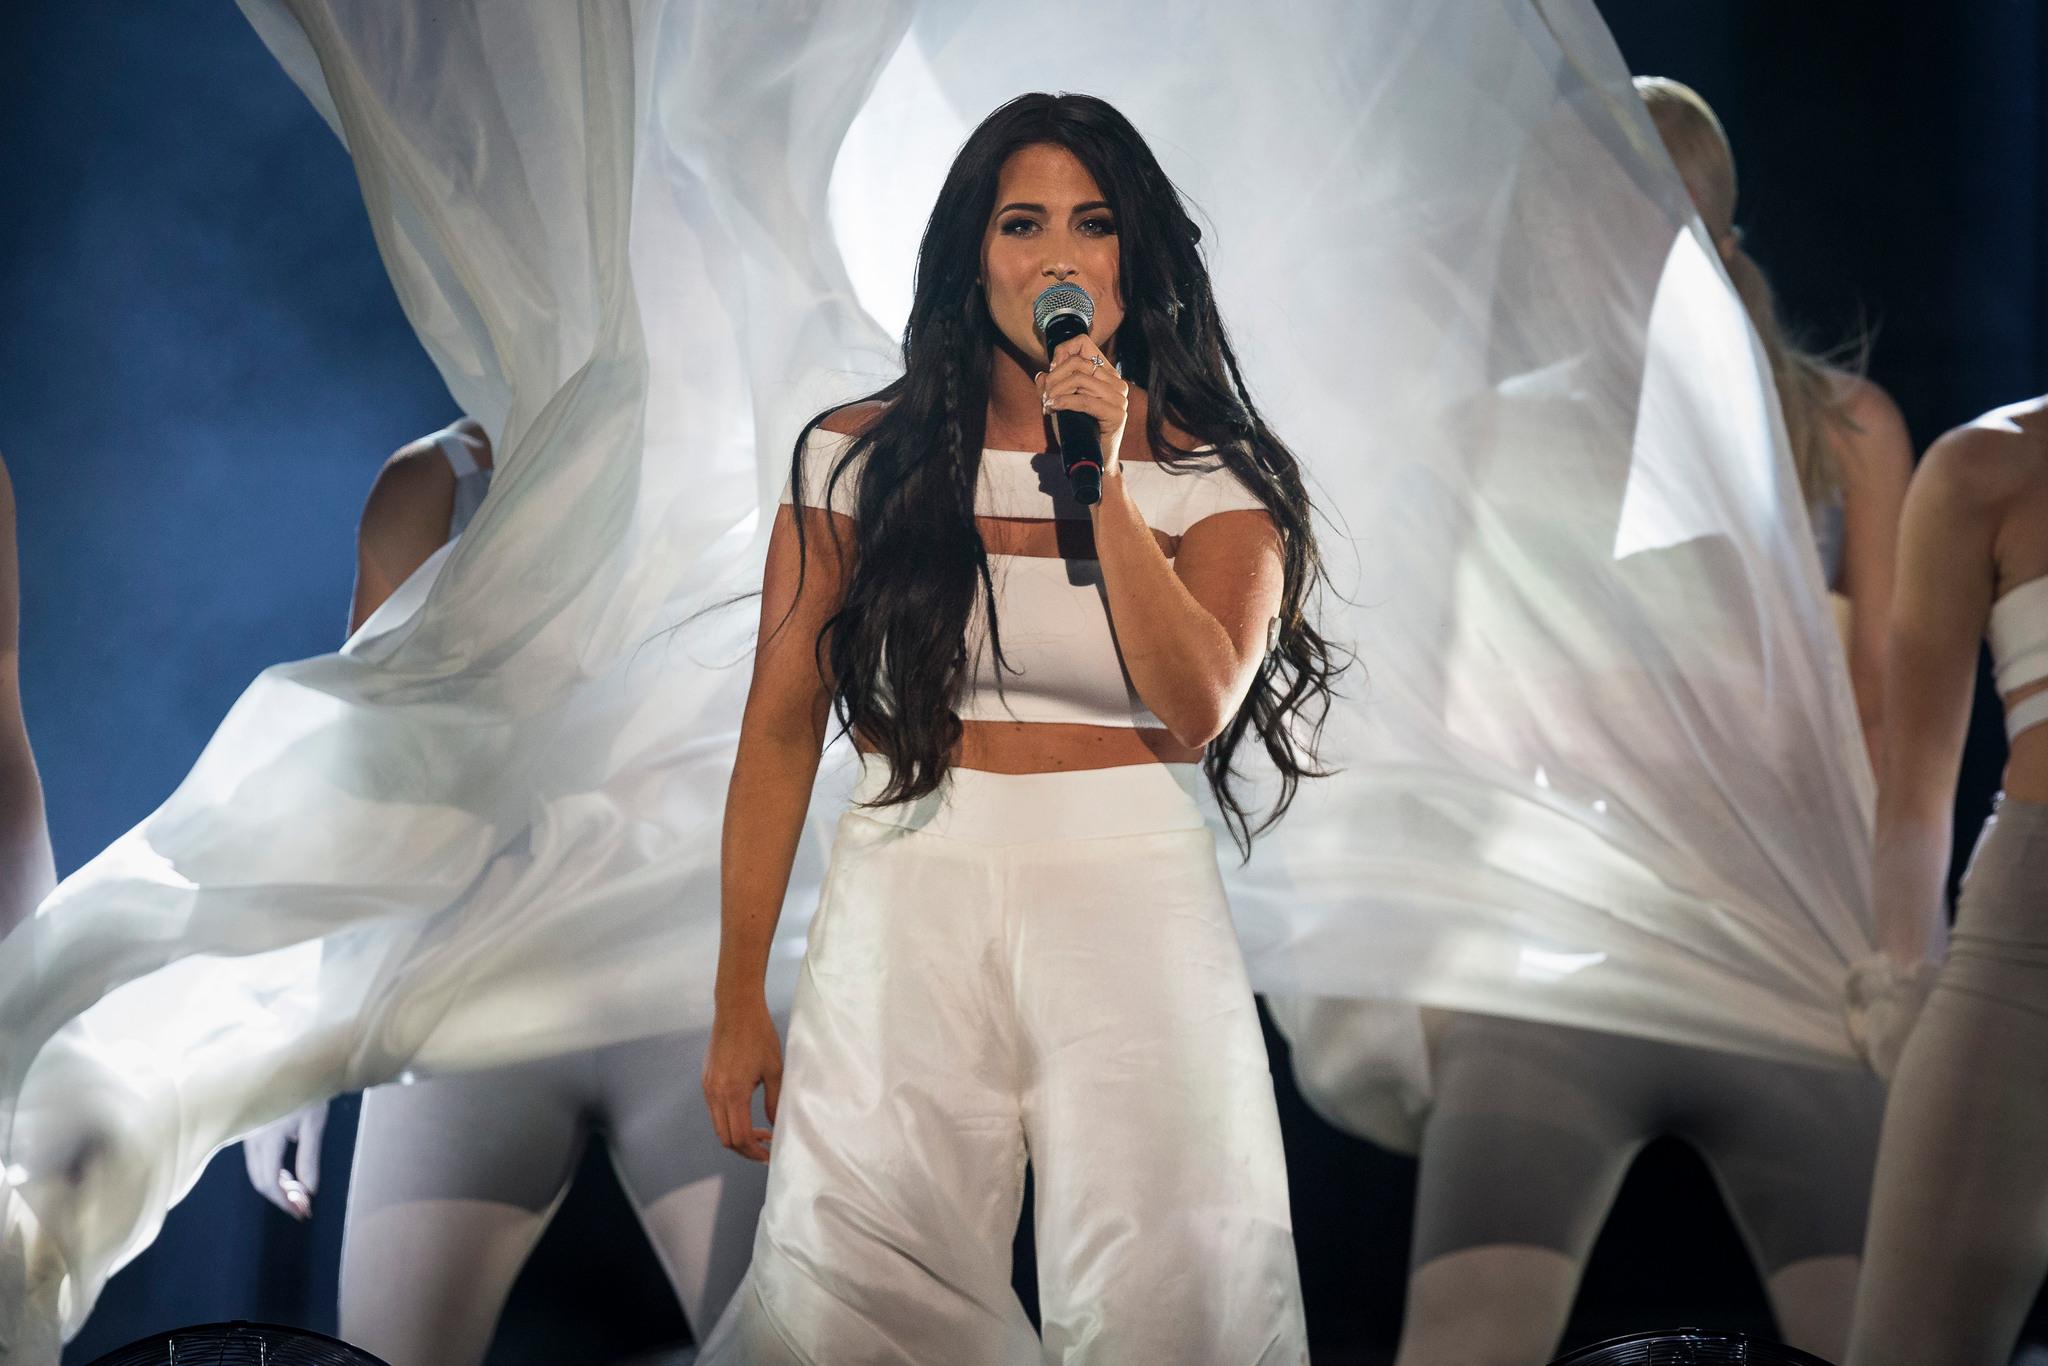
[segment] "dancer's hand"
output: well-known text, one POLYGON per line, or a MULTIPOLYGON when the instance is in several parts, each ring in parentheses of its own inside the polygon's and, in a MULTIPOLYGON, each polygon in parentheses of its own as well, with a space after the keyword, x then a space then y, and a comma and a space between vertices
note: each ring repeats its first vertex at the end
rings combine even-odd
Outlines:
POLYGON ((1097 422, 1105 479, 1120 472, 1119 448, 1128 420, 1128 398, 1130 387, 1090 338, 1083 335, 1062 344, 1054 353, 1051 366, 1037 377, 1045 412, 1072 411, 1092 416, 1097 422))
POLYGON ((1852 965, 1846 986, 1847 1022, 1852 1039, 1878 1076, 1889 1084, 1915 1023, 1932 990, 1939 964, 1927 959, 1906 967, 1887 955, 1878 954, 1852 965))
POLYGON ((724 1146, 754 1161, 768 1161, 769 1143, 778 1108, 782 1071, 782 1058, 778 1034, 764 997, 735 1004, 721 1001, 716 1009, 701 1082, 717 1135, 724 1146), (757 1087, 765 1087, 765 1110, 769 1128, 755 1127, 751 1100, 757 1087))
POLYGON ((257 1193, 297 1220, 307 1220, 312 1213, 312 1198, 318 1188, 321 1147, 328 1106, 323 1100, 250 1133, 242 1140, 249 1178, 257 1193), (292 1167, 285 1166, 285 1149, 293 1144, 297 1145, 292 1167))

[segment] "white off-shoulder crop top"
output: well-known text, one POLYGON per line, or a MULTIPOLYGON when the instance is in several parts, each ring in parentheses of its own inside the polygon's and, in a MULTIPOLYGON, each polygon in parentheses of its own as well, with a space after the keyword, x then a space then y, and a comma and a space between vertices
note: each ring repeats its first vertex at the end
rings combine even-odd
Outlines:
MULTIPOLYGON (((1068 723, 1140 728, 1163 728, 1131 684, 1116 642, 1098 561, 991 553, 989 559, 1005 668, 997 669, 979 608, 967 628, 971 678, 956 712, 962 720, 1068 723)), ((1121 463, 1125 485, 1150 529, 1176 539, 1203 519, 1225 512, 1265 507, 1218 458, 1198 456, 1170 467, 1136 460, 1121 463)), ((983 452, 975 502, 977 517, 1028 520, 1088 520, 1088 510, 1072 500, 1056 454, 987 449, 983 452)), ((802 461, 806 506, 821 506, 854 517, 859 465, 842 475, 829 503, 824 496, 830 471, 854 438, 817 429, 808 440, 802 461)), ((787 485, 781 501, 792 502, 787 485)))
MULTIPOLYGON (((2048 575, 2025 581, 2002 595, 1992 604, 1987 635, 1993 658, 1997 690, 2003 695, 2048 677, 2048 575)), ((2009 739, 2036 725, 2048 723, 2048 691, 2037 692, 2007 708, 2005 720, 2009 739)))

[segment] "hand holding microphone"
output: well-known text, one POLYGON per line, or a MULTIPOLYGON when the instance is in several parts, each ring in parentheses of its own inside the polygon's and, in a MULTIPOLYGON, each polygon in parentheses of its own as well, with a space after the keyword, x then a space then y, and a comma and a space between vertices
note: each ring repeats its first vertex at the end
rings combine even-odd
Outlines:
POLYGON ((1128 417, 1129 386, 1086 334, 1094 316, 1094 302, 1081 286, 1064 281, 1041 291, 1033 306, 1034 325, 1048 352, 1048 369, 1039 376, 1042 405, 1052 417, 1063 469, 1071 482, 1076 501, 1088 506, 1100 502, 1102 475, 1117 470, 1117 452, 1128 417))

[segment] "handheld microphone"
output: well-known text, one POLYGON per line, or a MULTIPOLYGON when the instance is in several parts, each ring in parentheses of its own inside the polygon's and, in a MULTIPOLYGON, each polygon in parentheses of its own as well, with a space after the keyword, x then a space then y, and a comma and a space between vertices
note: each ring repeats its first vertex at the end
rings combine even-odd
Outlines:
MULTIPOLYGON (((1097 504, 1101 498, 1102 455, 1097 422, 1085 413, 1055 411, 1053 415, 1063 470, 1069 479, 1076 502, 1086 506, 1097 504)), ((1046 347, 1048 360, 1061 344, 1086 334, 1094 318, 1094 303, 1085 288, 1063 281, 1046 288, 1036 298, 1033 308, 1034 328, 1046 347)))

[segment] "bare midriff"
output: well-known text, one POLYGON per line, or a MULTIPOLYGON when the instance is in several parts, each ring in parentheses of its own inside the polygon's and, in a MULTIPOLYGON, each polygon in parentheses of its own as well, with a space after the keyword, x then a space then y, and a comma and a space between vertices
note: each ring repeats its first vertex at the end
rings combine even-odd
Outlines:
POLYGON ((1017 774, 1109 768, 1144 763, 1198 763, 1204 750, 1179 743, 1164 728, 1133 728, 1070 723, 967 721, 952 761, 959 767, 1005 774, 1017 774))
MULTIPOLYGON (((2048 575, 2048 405, 2038 400, 2013 416, 2014 426, 2027 449, 2022 465, 2029 473, 2022 488, 2011 496, 1993 541, 1993 557, 1998 567, 1993 603, 2003 601, 2005 595, 2048 575)), ((2029 802, 2048 802, 2048 725, 2034 725, 2011 740, 2002 787, 2006 797, 2029 802)), ((2001 694, 2004 712, 2048 689, 2048 679, 2036 679, 2001 694)))
MULTIPOLYGON (((1993 604, 2005 601, 2006 595, 2048 576, 2048 431, 2035 427, 2031 418, 2023 424, 2035 449, 2032 468, 2037 470, 2024 497, 2016 498, 1995 541, 1995 558, 1999 566, 1993 604)), ((2003 794, 2014 800, 2048 803, 2048 723, 2030 727, 2011 739, 2002 785, 2003 794)), ((2048 677, 2030 681, 2001 694, 2002 719, 2017 705, 2048 690, 2048 677)))
MULTIPOLYGON (((2023 801, 2048 803, 2048 723, 2031 727, 2012 739, 2002 788, 2009 798, 2023 801)), ((2003 703, 2008 710, 2029 697, 2048 691, 2048 678, 2015 689, 2003 696, 2003 703)))
MULTIPOLYGON (((1002 774, 1021 774, 1102 769, 1146 763, 1200 763, 1205 750, 1179 743, 1164 728, 1136 728, 1067 723, 989 721, 965 721, 961 739, 951 755, 951 766, 1002 774)), ((856 739, 856 747, 863 755, 874 751, 864 739, 856 739)))
MULTIPOLYGON (((1089 768, 1123 768, 1129 764, 1201 764, 1203 751, 1196 745, 1184 745, 1163 727, 1129 727, 1125 725, 1074 725, 1065 721, 962 721, 960 742, 952 748, 952 766, 1002 774, 1025 774, 1029 772, 1075 772, 1089 768)), ((874 754, 874 745, 856 737, 853 746, 863 754, 874 754)))

